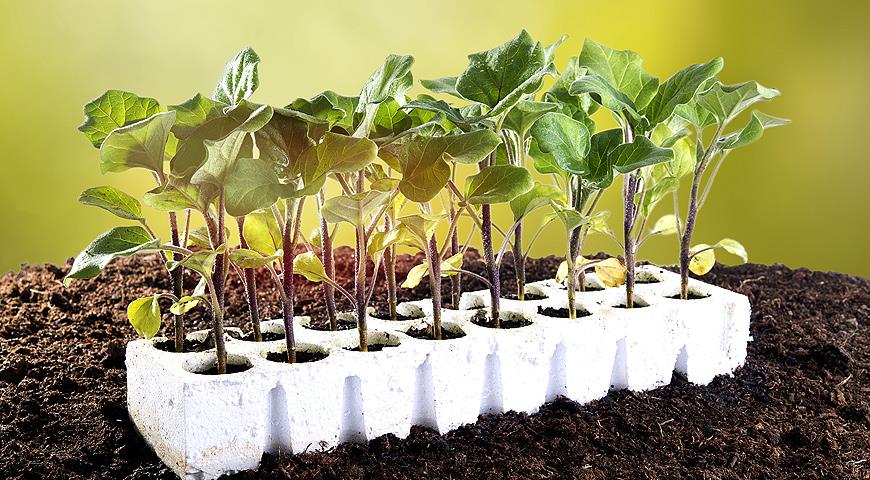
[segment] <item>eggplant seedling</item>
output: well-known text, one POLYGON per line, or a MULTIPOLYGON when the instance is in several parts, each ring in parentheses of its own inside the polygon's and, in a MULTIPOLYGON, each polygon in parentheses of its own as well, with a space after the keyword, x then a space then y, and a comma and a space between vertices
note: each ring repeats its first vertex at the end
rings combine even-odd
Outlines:
POLYGON ((569 87, 568 93, 572 95, 588 95, 596 102, 612 112, 620 128, 599 133, 598 135, 607 135, 605 153, 614 158, 613 165, 617 172, 623 174, 623 244, 626 271, 626 308, 634 306, 635 267, 638 244, 646 223, 649 208, 643 209, 644 199, 656 194, 659 199, 671 189, 677 188, 678 182, 649 183, 654 177, 647 173, 650 166, 675 160, 672 149, 658 146, 649 137, 653 128, 669 119, 677 106, 688 103, 702 86, 722 69, 723 62, 720 57, 703 64, 692 65, 678 72, 660 85, 659 80, 643 70, 641 57, 636 52, 615 50, 587 39, 576 64, 582 72, 569 87))
POLYGON ((699 211, 706 201, 718 172, 724 161, 733 150, 753 143, 761 138, 765 129, 788 124, 789 120, 773 117, 754 110, 747 124, 742 128, 731 133, 725 133, 726 128, 739 114, 758 102, 771 100, 779 95, 779 90, 765 87, 753 81, 731 85, 725 85, 717 81, 693 97, 691 101, 677 107, 669 127, 676 130, 690 125, 696 147, 696 160, 682 174, 692 173, 686 216, 682 217, 679 206, 678 193, 674 188, 674 214, 666 216, 659 220, 671 233, 677 233, 679 240, 679 262, 681 277, 680 299, 689 299, 688 280, 690 271, 698 275, 705 275, 715 264, 715 249, 720 248, 741 258, 745 262, 749 259, 746 250, 737 240, 725 238, 713 245, 701 244, 692 246, 691 241, 699 211), (703 133, 709 126, 715 131, 708 143, 704 146, 703 133), (712 164, 710 174, 704 175, 712 164))
MULTIPOLYGON (((485 127, 501 137, 508 112, 520 102, 540 89, 545 77, 555 75, 556 71, 552 60, 554 51, 561 41, 547 48, 535 42, 524 29, 516 37, 493 49, 469 55, 469 65, 460 76, 423 81, 423 85, 433 92, 447 94, 473 104, 458 109, 441 100, 425 98, 411 102, 408 106, 442 113, 451 122, 466 131, 485 127)), ((492 203, 506 202, 531 189, 531 177, 521 164, 523 155, 519 152, 513 152, 512 164, 499 164, 497 152, 493 152, 488 158, 480 163, 480 173, 468 179, 465 197, 472 193, 472 198, 463 198, 458 188, 449 183, 458 201, 480 206, 480 219, 481 239, 491 299, 490 315, 496 326, 500 326, 500 309, 501 283, 492 234, 493 226, 491 208, 492 203), (510 195, 487 195, 486 188, 501 182, 497 178, 517 186, 510 195)))

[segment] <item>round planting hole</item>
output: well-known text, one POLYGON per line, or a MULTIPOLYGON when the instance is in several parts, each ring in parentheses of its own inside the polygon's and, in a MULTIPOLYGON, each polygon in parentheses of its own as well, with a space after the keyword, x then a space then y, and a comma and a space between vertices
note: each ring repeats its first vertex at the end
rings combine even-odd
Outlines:
POLYGON ((651 284, 658 283, 662 282, 662 278, 655 274, 651 272, 645 271, 641 271, 635 274, 635 284, 651 284))
MULTIPOLYGON (((500 329, 510 329, 526 327, 532 324, 532 321, 521 315, 510 312, 502 312, 500 320, 500 329)), ((488 309, 477 311, 471 319, 472 323, 479 326, 487 328, 496 328, 496 323, 489 314, 488 309)))
MULTIPOLYGON (((329 354, 324 350, 314 349, 312 350, 305 350, 303 351, 297 350, 296 357, 296 363, 309 363, 319 361, 327 358, 329 354)), ((278 363, 287 363, 287 357, 286 350, 281 351, 266 352, 265 358, 270 361, 278 363)))
MULTIPOLYGON (((649 307, 649 304, 638 299, 635 299, 633 305, 632 309, 644 308, 649 307)), ((626 309, 627 309, 625 302, 624 301, 613 306, 613 308, 626 309)))
MULTIPOLYGON (((206 360, 197 362, 192 360, 185 363, 184 368, 191 373, 203 375, 218 375, 217 360, 214 355, 209 355, 206 360)), ((253 367, 247 358, 237 355, 228 355, 227 362, 227 370, 226 374, 234 374, 243 372, 248 370, 253 367)))
POLYGON ((593 292, 602 291, 605 289, 604 288, 597 285, 591 284, 587 284, 586 283, 584 291, 578 288, 575 290, 578 292, 593 292))
MULTIPOLYGON (((285 332, 266 332, 261 332, 262 340, 264 342, 276 341, 285 339, 285 332)), ((255 341, 253 332, 249 332, 244 335, 241 339, 243 341, 255 341)))
MULTIPOLYGON (((396 311, 396 316, 395 321, 405 321, 421 319, 425 317, 425 313, 420 309, 411 309, 409 316, 396 311)), ((374 309, 370 314, 371 317, 382 320, 388 321, 392 321, 388 309, 384 308, 385 309, 374 309)))
MULTIPOLYGON (((434 340, 434 327, 429 324, 420 324, 410 327, 405 333, 414 338, 424 340, 434 340)), ((441 333, 441 340, 451 340, 461 338, 466 336, 466 334, 458 325, 452 324, 442 324, 441 333)))
POLYGON ((183 352, 176 352, 174 339, 161 339, 153 342, 153 346, 157 349, 165 352, 176 353, 204 352, 214 348, 213 342, 209 341, 204 342, 199 340, 184 339, 183 352))
MULTIPOLYGON (((547 317, 565 319, 569 319, 569 312, 568 308, 555 308, 549 307, 545 308, 541 307, 538 307, 538 314, 547 317)), ((582 308, 577 308, 575 314, 576 312, 576 318, 580 318, 585 317, 592 314, 586 310, 582 308)))
MULTIPOLYGON (((698 300, 708 298, 710 297, 710 294, 691 290, 688 292, 688 296, 687 300, 698 300)), ((679 293, 665 297, 671 299, 681 300, 681 297, 679 293)))
MULTIPOLYGON (((375 331, 368 334, 368 353, 379 352, 387 348, 395 347, 399 346, 401 342, 398 336, 384 332, 375 331)), ((361 351, 358 344, 351 347, 345 347, 345 350, 350 351, 357 352, 361 351)))
MULTIPOLYGON (((302 326, 305 328, 318 331, 331 331, 329 320, 326 318, 319 318, 315 319, 313 318, 307 322, 302 322, 302 326)), ((355 318, 337 317, 337 331, 351 330, 357 327, 355 318)))
MULTIPOLYGON (((544 300, 548 298, 547 296, 532 292, 526 292, 523 301, 537 301, 544 300)), ((517 293, 509 293, 501 298, 512 300, 519 300, 517 293)))

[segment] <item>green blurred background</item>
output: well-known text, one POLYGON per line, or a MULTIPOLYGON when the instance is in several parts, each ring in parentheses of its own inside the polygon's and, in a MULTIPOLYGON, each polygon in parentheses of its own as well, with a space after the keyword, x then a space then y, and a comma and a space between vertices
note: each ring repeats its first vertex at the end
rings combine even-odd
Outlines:
MULTIPOLYGON (((549 44, 564 32, 570 36, 557 55, 559 67, 579 51, 585 36, 616 48, 636 50, 644 56, 646 69, 663 80, 679 68, 722 54, 727 62, 722 78, 729 83, 753 79, 780 89, 784 96, 762 107, 766 113, 793 119, 793 125, 769 131, 759 143, 733 153, 724 167, 698 225, 695 241, 711 243, 726 235, 740 240, 748 247, 751 261, 870 275, 870 256, 865 252, 870 231, 867 113, 870 109, 868 54, 870 6, 864 2, 755 1, 703 2, 470 1, 444 0, 437 2, 381 1, 354 2, 109 0, 80 2, 30 0, 0 3, 0 96, 5 114, 0 117, 0 149, 2 160, 0 272, 16 269, 21 262, 63 262, 116 221, 107 213, 77 204, 78 193, 87 187, 110 183, 137 195, 152 186, 147 174, 134 172, 102 177, 98 168, 98 153, 76 129, 83 118, 81 105, 112 87, 159 99, 163 105, 181 102, 198 92, 210 94, 225 61, 243 46, 251 46, 261 55, 260 88, 253 100, 279 105, 329 89, 351 96, 388 53, 413 54, 415 79, 459 74, 466 65, 466 54, 499 45, 525 27, 535 39, 549 44)), ((651 240, 639 256, 664 264, 675 263, 677 248, 674 237, 651 240)), ((561 254, 563 247, 556 225, 536 244, 532 255, 561 254)), ((604 207, 613 210, 612 226, 617 229, 621 215, 618 186, 605 197, 604 207)), ((617 250, 605 238, 592 238, 586 251, 617 250)), ((164 225, 162 214, 150 216, 155 225, 164 225)), ((502 220, 510 214, 500 208, 502 220)))

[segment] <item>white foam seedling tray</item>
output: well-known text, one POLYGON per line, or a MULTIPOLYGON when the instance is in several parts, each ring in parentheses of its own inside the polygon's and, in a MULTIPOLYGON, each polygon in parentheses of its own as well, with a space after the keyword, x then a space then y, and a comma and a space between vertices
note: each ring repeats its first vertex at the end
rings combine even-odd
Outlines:
MULTIPOLYGON (((637 278, 658 281, 636 285, 636 302, 647 307, 631 309, 613 307, 624 301, 624 289, 614 288, 577 293, 576 306, 589 314, 575 320, 542 316, 538 308, 566 308, 567 292, 553 281, 530 283, 526 290, 549 298, 537 301, 502 300, 503 318, 520 317, 533 323, 521 328, 494 330, 471 323, 472 310, 444 310, 444 328, 466 333, 461 339, 436 341, 415 339, 402 332, 420 321, 395 322, 369 319, 370 342, 392 345, 379 352, 362 353, 345 350, 357 344, 357 331, 325 332, 304 328, 305 316, 297 319, 296 330, 299 350, 329 353, 322 361, 292 365, 266 360, 267 352, 284 351, 284 341, 257 343, 230 339, 227 343, 229 363, 251 365, 245 372, 219 376, 197 374, 215 365, 214 351, 180 354, 161 351, 145 340, 130 341, 127 348, 128 407, 132 420, 157 455, 182 478, 205 479, 257 467, 264 453, 298 452, 371 439, 389 433, 407 437, 412 425, 422 425, 444 433, 483 415, 511 410, 533 413, 543 404, 560 396, 582 403, 602 398, 612 389, 649 390, 669 383, 675 370, 695 384, 708 384, 716 375, 729 374, 745 361, 749 330, 750 306, 746 296, 692 280, 691 291, 708 297, 689 301, 666 298, 679 293, 679 275, 654 267, 640 267, 637 278)), ((489 292, 464 292, 460 303, 463 308, 483 307, 489 303, 489 292)), ((431 302, 423 300, 400 305, 400 314, 431 313, 431 302)), ((263 331, 282 331, 281 321, 263 322, 263 331)), ((601 287, 593 273, 586 282, 601 287)), ((202 338, 209 333, 204 331, 190 334, 202 338)))

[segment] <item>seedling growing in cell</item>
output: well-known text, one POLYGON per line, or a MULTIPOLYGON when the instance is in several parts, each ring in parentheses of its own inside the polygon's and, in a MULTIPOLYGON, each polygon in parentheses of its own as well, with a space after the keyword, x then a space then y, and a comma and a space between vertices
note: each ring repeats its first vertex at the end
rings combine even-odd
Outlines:
POLYGON ((703 64, 692 65, 678 72, 660 85, 659 80, 643 70, 641 57, 636 52, 615 50, 587 39, 577 61, 578 68, 584 70, 568 89, 570 95, 589 95, 595 102, 611 111, 621 128, 597 134, 607 136, 602 143, 604 154, 611 158, 616 171, 623 174, 623 245, 626 270, 626 307, 631 308, 634 304, 634 294, 636 254, 651 207, 667 193, 678 187, 678 182, 666 182, 650 173, 651 166, 674 161, 674 152, 669 148, 656 145, 649 137, 653 129, 670 118, 677 106, 688 103, 702 86, 722 69, 723 62, 720 57, 703 64))
POLYGON ((724 131, 739 114, 758 102, 771 100, 779 95, 779 90, 765 87, 753 81, 731 85, 725 85, 717 81, 693 97, 691 101, 677 107, 669 127, 673 129, 691 130, 689 139, 694 139, 697 160, 682 174, 692 173, 686 217, 681 216, 676 188, 673 192, 674 200, 674 214, 663 218, 659 221, 668 226, 669 231, 678 235, 680 248, 681 298, 688 299, 688 285, 689 271, 704 276, 715 264, 715 249, 720 248, 747 261, 747 250, 736 240, 726 238, 713 245, 700 244, 692 246, 691 241, 699 211, 706 201, 720 167, 733 150, 753 143, 761 138, 765 129, 788 124, 789 120, 773 117, 754 110, 747 124, 742 128, 730 133, 724 131), (703 131, 711 126, 715 132, 705 146, 703 131), (712 164, 712 169, 705 178, 705 173, 712 164))

